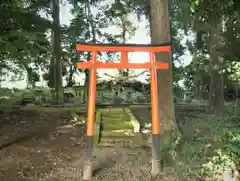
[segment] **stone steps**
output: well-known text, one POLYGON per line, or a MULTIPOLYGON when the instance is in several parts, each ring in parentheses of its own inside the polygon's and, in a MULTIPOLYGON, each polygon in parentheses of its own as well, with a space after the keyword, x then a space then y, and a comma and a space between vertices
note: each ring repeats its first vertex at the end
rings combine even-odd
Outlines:
POLYGON ((100 127, 97 147, 114 147, 118 146, 123 147, 132 147, 137 144, 141 145, 146 143, 146 139, 145 141, 139 132, 140 131, 136 131, 136 125, 138 124, 137 120, 133 117, 130 110, 125 109, 120 109, 114 110, 113 108, 113 111, 105 111, 101 113, 101 121, 99 121, 100 127))
POLYGON ((116 146, 132 148, 137 147, 148 144, 147 139, 148 138, 144 138, 142 134, 140 133, 130 136, 126 136, 128 135, 122 136, 106 136, 102 137, 102 138, 99 144, 100 147, 118 147, 116 146))

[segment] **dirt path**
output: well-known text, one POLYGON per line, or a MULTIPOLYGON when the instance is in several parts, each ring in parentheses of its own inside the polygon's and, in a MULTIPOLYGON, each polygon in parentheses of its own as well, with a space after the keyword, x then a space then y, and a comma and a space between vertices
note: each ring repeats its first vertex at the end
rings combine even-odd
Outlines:
POLYGON ((71 118, 70 116, 66 114, 48 113, 32 111, 25 111, 21 112, 17 111, 1 117, 0 132, 0 181, 18 181, 57 180, 61 180, 56 173, 63 171, 68 164, 75 160, 79 160, 83 155, 84 140, 83 133, 84 135, 83 127, 76 127, 72 125, 71 118))
MULTIPOLYGON (((83 125, 74 126, 71 117, 66 113, 51 113, 32 111, 14 111, 9 114, 0 116, 0 181, 79 181, 82 177, 82 170, 84 158, 84 152, 85 142, 84 138, 85 130, 83 125)), ((149 148, 126 149, 120 148, 104 148, 95 150, 94 171, 94 176, 93 181, 107 181, 111 180, 120 181, 139 181, 163 180, 174 181, 178 179, 161 176, 152 180, 149 176, 151 167, 150 161, 151 152, 149 148)))

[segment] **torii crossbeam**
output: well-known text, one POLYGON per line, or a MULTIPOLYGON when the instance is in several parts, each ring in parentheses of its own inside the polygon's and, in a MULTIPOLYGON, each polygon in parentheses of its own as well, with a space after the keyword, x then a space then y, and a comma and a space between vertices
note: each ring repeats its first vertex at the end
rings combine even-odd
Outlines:
POLYGON ((83 180, 90 180, 92 176, 92 168, 93 146, 94 127, 95 117, 96 93, 96 83, 97 69, 150 69, 151 77, 150 79, 151 89, 152 119, 152 160, 153 168, 160 160, 159 156, 160 142, 159 138, 160 136, 160 122, 158 119, 158 102, 157 79, 157 69, 169 70, 169 66, 168 63, 158 62, 155 61, 155 53, 160 52, 164 52, 169 53, 172 48, 168 45, 145 45, 125 44, 121 45, 103 44, 94 44, 83 43, 75 45, 78 52, 92 52, 92 59, 87 62, 78 63, 76 67, 81 69, 86 68, 90 70, 90 79, 89 92, 88 109, 87 132, 87 143, 88 147, 87 152, 87 159, 84 164, 83 180), (121 52, 121 58, 120 63, 115 63, 103 62, 97 61, 97 52, 121 52), (129 63, 127 53, 130 52, 150 52, 150 62, 146 63, 129 63))

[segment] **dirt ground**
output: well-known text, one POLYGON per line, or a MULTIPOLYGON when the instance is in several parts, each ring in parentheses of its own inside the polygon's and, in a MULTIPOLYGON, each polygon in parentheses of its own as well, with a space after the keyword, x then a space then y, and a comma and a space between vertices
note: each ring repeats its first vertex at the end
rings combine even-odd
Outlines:
MULTIPOLYGON (((83 125, 75 125, 68 113, 51 113, 32 111, 22 111, 16 110, 0 116, 0 181, 78 181, 82 180, 82 171, 84 156, 85 141, 84 138, 85 130, 83 125)), ((94 162, 94 176, 93 180, 102 181, 107 180, 124 181, 165 180, 163 176, 153 179, 149 178, 151 165, 149 162, 151 151, 147 148, 132 149, 114 148, 95 149, 95 158, 97 158, 94 162)), ((168 177, 168 181, 177 179, 168 177)))
POLYGON ((52 180, 61 180, 60 173, 64 172, 68 164, 82 157, 84 144, 83 136, 84 132, 82 127, 76 129, 71 122, 71 117, 66 114, 48 113, 33 111, 14 111, 9 114, 1 116, 0 121, 1 119, 0 128, 0 181, 22 181, 52 180))

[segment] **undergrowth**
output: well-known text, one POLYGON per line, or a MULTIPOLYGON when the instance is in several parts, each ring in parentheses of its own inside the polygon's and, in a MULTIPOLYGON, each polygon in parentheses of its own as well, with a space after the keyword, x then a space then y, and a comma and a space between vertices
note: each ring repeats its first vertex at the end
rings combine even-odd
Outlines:
POLYGON ((199 112, 182 112, 177 116, 178 122, 181 126, 183 133, 184 140, 180 150, 172 150, 169 154, 173 155, 175 160, 174 165, 171 163, 165 167, 174 167, 174 171, 177 176, 181 180, 195 180, 218 181, 222 180, 231 181, 238 181, 237 179, 240 169, 240 107, 238 110, 234 109, 228 109, 226 112, 224 117, 220 120, 214 116, 199 112))

